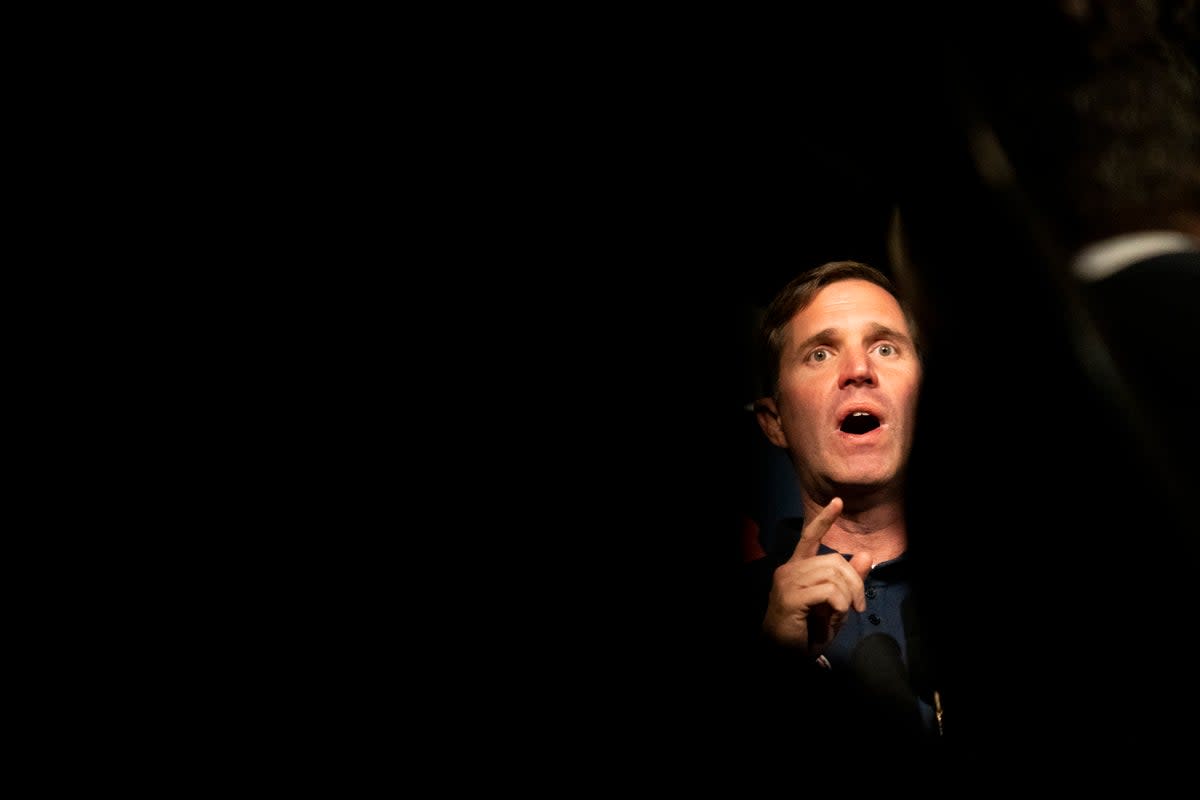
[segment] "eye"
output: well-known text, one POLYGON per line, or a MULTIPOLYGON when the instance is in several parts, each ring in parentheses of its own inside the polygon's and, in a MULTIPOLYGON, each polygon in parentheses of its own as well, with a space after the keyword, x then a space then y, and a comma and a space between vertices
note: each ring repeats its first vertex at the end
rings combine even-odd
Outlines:
POLYGON ((828 351, 824 349, 819 349, 812 352, 809 357, 810 360, 820 363, 828 359, 830 355, 828 351))
POLYGON ((879 354, 886 357, 890 356, 895 355, 896 351, 895 347, 889 344, 881 344, 878 349, 879 354))

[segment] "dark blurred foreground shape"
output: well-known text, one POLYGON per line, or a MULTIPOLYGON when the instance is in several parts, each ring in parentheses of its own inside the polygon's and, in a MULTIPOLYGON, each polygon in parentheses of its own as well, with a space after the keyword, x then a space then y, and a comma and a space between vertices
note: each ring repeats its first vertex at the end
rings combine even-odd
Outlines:
POLYGON ((899 277, 920 299, 929 351, 910 479, 910 529, 922 576, 921 610, 930 625, 937 680, 944 688, 946 736, 963 762, 1003 764, 1009 757, 1097 780, 1096 769, 1157 780, 1179 772, 1198 718, 1198 684, 1188 660, 1193 568, 1200 530, 1196 512, 1200 384, 1191 366, 1200 294, 1198 239, 1166 237, 1178 246, 1099 280, 1087 280, 1075 268, 1081 246, 1145 230, 1182 234, 1200 218, 1200 102, 1186 25, 1150 4, 1047 4, 1036 9, 987 3, 949 21, 956 34, 932 44, 945 61, 906 74, 922 133, 905 139, 909 157, 896 181, 900 219, 893 251, 899 277))

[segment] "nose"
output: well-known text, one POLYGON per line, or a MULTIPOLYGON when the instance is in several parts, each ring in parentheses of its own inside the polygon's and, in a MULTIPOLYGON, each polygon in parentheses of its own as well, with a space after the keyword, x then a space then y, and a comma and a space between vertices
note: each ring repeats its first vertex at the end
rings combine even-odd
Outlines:
POLYGON ((842 388, 853 385, 875 385, 874 372, 872 363, 867 352, 859 349, 853 349, 844 356, 841 366, 839 385, 842 388))

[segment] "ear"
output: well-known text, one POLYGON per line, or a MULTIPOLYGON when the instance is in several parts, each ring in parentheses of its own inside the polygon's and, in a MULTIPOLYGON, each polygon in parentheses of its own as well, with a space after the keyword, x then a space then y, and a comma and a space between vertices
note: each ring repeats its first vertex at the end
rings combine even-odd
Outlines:
POLYGON ((777 406, 773 398, 763 397, 756 401, 754 405, 757 421, 769 441, 779 447, 787 449, 787 440, 782 428, 777 406))

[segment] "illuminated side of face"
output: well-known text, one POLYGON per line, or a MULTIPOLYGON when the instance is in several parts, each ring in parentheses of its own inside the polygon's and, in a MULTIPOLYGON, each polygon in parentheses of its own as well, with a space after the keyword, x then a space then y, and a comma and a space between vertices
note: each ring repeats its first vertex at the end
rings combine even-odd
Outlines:
POLYGON ((778 395, 758 419, 770 441, 788 450, 811 497, 899 489, 912 442, 921 366, 904 313, 896 299, 884 288, 865 280, 853 279, 836 282, 821 289, 812 302, 790 321, 780 363, 778 395))

